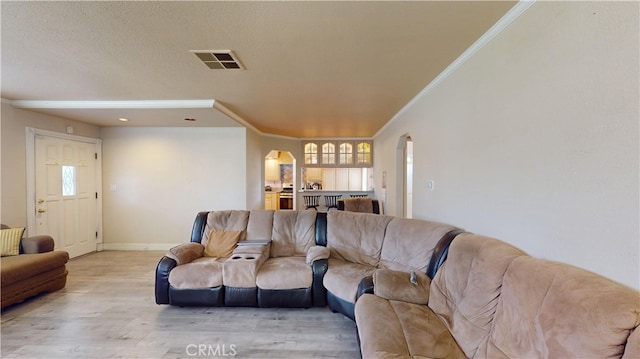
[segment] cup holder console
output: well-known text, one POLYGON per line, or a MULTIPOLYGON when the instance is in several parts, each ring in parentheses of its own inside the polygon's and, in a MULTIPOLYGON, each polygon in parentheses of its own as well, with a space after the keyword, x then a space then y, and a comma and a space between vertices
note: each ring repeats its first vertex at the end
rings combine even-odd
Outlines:
POLYGON ((265 262, 269 255, 267 252, 261 254, 253 253, 233 253, 223 264, 222 277, 223 275, 223 282, 226 287, 241 288, 256 288, 256 275, 261 265, 265 262))

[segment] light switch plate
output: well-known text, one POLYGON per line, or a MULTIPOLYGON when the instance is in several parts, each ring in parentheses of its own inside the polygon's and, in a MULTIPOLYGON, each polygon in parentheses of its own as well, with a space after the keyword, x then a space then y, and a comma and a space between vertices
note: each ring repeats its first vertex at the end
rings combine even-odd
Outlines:
POLYGON ((427 180, 427 189, 432 190, 434 190, 435 186, 435 184, 433 180, 429 180, 428 182, 427 180))

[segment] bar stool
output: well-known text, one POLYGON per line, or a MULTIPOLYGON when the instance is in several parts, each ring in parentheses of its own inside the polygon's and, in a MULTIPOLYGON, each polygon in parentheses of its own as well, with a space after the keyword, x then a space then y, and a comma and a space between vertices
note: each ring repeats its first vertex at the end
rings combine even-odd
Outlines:
POLYGON ((325 205, 327 207, 327 211, 331 208, 338 208, 337 201, 339 199, 343 196, 341 195, 324 195, 325 205))
POLYGON ((362 195, 350 195, 351 198, 365 198, 369 196, 366 194, 362 195))
POLYGON ((307 209, 312 208, 316 210, 319 205, 319 199, 321 195, 304 195, 305 209, 307 209))

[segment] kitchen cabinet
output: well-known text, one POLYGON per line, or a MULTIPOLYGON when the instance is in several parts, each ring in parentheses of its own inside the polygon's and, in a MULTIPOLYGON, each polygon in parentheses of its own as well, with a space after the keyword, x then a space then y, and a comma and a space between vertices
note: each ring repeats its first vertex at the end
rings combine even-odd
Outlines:
POLYGON ((277 192, 265 192, 265 209, 270 210, 279 210, 280 208, 280 202, 279 193, 277 192))
POLYGON ((324 190, 335 190, 336 186, 336 169, 334 168, 326 168, 322 169, 322 186, 324 190))
POLYGON ((265 180, 268 181, 280 181, 280 178, 279 163, 277 159, 266 159, 265 162, 265 180))
POLYGON ((362 179, 362 169, 360 168, 349 168, 348 171, 348 189, 351 190, 360 191, 358 190, 363 190, 362 179))
POLYGON ((340 191, 344 191, 349 190, 349 169, 347 168, 337 168, 335 171, 335 189, 340 191))
POLYGON ((373 163, 373 142, 370 140, 349 140, 332 139, 328 140, 311 140, 302 142, 302 150, 304 158, 303 164, 307 167, 359 167, 357 168, 371 167, 373 163))
POLYGON ((317 168, 309 167, 311 168, 306 168, 306 181, 309 182, 313 183, 314 182, 318 182, 322 181, 322 170, 321 168, 317 168))
POLYGON ((318 183, 321 189, 327 191, 367 191, 371 190, 371 185, 372 181, 371 174, 371 168, 360 168, 356 167, 346 168, 336 167, 338 168, 305 168, 303 172, 303 183, 311 185, 318 183))
POLYGON ((372 165, 372 141, 355 141, 356 155, 356 167, 368 167, 372 165))

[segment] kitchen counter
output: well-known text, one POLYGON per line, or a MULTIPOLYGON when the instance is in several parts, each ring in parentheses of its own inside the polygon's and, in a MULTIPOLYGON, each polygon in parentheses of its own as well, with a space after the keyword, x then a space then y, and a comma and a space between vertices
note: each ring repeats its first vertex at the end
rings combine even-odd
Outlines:
POLYGON ((298 190, 298 198, 296 206, 298 210, 305 210, 305 202, 303 196, 306 195, 312 195, 314 194, 321 195, 319 202, 318 210, 325 211, 327 210, 325 203, 324 195, 342 195, 342 199, 350 198, 350 195, 366 195, 371 198, 375 200, 375 193, 373 190, 369 191, 345 190, 320 190, 307 189, 303 190, 298 190))
POLYGON ((299 193, 313 192, 330 193, 341 193, 362 194, 372 194, 375 192, 372 190, 368 191, 356 190, 326 190, 320 189, 316 190, 312 189, 307 189, 303 190, 298 190, 299 193))

